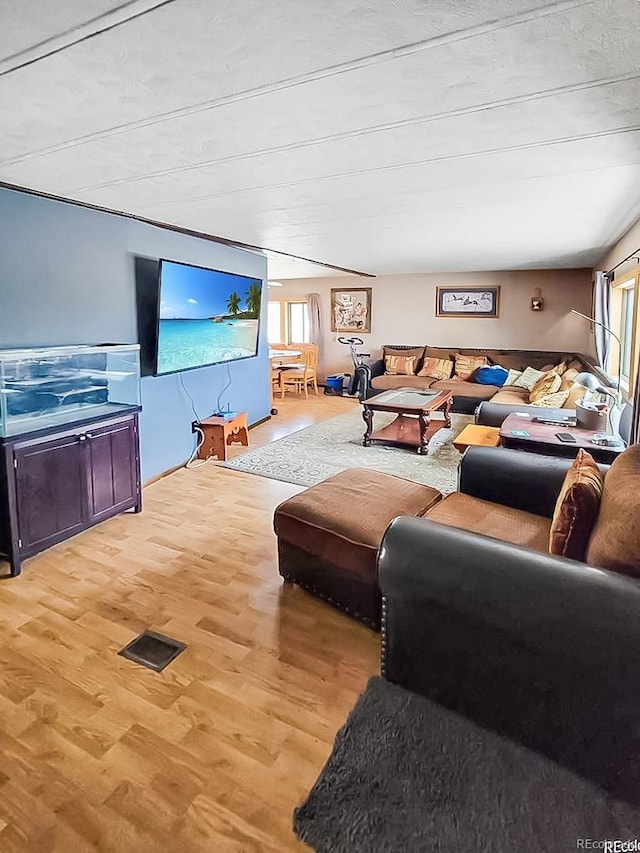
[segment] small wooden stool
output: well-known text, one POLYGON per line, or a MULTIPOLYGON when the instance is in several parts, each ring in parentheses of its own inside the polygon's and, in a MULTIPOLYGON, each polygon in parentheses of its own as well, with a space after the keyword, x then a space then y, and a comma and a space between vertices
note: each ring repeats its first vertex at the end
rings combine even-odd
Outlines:
POLYGON ((240 412, 231 418, 226 418, 218 416, 213 416, 202 420, 198 425, 204 431, 204 440, 198 452, 198 458, 205 459, 216 455, 220 461, 227 461, 227 445, 236 442, 249 447, 248 431, 246 421, 246 413, 240 412))
POLYGON ((499 445, 500 428, 472 424, 468 424, 453 441, 453 445, 458 451, 463 452, 468 446, 484 446, 495 447, 499 445))

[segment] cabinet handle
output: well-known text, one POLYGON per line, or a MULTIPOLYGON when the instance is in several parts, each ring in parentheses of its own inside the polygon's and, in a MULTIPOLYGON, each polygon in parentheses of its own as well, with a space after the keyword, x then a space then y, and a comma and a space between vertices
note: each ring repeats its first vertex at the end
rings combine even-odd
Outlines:
POLYGON ((91 433, 86 433, 86 437, 87 439, 91 439, 93 436, 93 434, 91 433))
POLYGON ((85 441, 87 437, 85 434, 81 434, 79 437, 79 441, 85 441))

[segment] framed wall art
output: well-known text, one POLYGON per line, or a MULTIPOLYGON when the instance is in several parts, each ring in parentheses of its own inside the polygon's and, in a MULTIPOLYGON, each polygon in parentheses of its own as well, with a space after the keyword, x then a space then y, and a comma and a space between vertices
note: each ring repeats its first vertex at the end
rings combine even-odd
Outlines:
POLYGON ((481 288, 477 287, 440 287, 436 288, 436 317, 472 317, 477 318, 482 317, 495 318, 499 317, 500 286, 494 286, 481 288))
POLYGON ((331 332, 356 332, 369 333, 371 329, 371 306, 372 288, 355 288, 347 289, 331 288, 331 332))

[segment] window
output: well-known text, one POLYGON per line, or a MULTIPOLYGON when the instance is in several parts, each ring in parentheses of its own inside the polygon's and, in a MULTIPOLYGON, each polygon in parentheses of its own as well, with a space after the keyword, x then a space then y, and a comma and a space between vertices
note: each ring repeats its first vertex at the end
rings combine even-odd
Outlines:
POLYGON ((622 289, 621 322, 620 328, 621 332, 620 336, 621 342, 621 362, 620 366, 621 376, 628 388, 629 387, 632 370, 633 336, 635 315, 634 310, 635 297, 634 286, 632 285, 622 289))
POLYGON ((268 342, 271 344, 284 342, 284 336, 282 332, 281 305, 280 301, 268 301, 268 342))
POLYGON ((608 370, 612 376, 617 376, 619 370, 622 389, 629 397, 633 392, 634 376, 640 348, 640 336, 635 333, 639 326, 640 302, 640 267, 636 267, 613 285, 611 302, 610 327, 620 339, 620 348, 615 341, 610 351, 608 370))
POLYGON ((287 302, 287 343, 309 343, 309 323, 307 303, 306 302, 287 302))
POLYGON ((268 301, 268 340, 269 344, 280 343, 309 343, 309 319, 307 302, 302 300, 297 301, 279 300, 268 301))

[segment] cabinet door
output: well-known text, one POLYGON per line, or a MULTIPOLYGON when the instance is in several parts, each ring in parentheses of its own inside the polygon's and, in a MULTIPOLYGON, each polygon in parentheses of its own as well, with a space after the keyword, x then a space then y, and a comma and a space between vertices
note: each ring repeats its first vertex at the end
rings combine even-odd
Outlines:
POLYGON ((77 435, 64 438, 15 448, 15 475, 18 510, 18 531, 21 553, 38 551, 77 532, 86 526, 86 501, 85 468, 81 444, 77 435))
POLYGON ((137 504, 139 489, 138 466, 137 433, 134 418, 104 427, 86 432, 88 494, 90 523, 129 508, 137 504))

